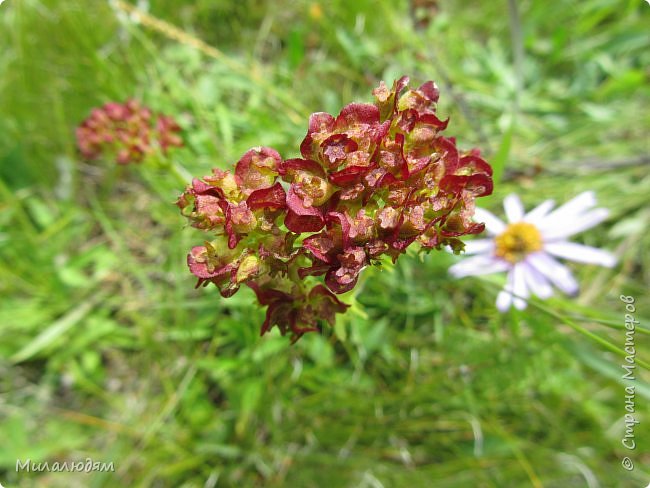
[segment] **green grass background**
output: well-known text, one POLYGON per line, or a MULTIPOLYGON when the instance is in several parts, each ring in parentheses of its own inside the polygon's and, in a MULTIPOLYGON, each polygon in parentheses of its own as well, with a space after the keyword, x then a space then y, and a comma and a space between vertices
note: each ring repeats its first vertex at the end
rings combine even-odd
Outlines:
POLYGON ((105 0, 7 0, 0 8, 0 482, 6 487, 495 487, 645 487, 650 480, 650 390, 647 371, 636 369, 637 449, 628 452, 621 444, 625 396, 620 355, 601 341, 621 348, 624 342, 622 293, 637 297, 637 358, 649 361, 650 205, 650 38, 650 7, 643 1, 585 0, 472 2, 253 0, 138 2, 151 14, 218 49, 210 56, 149 27, 105 0), (308 334, 294 346, 274 333, 258 338, 263 312, 248 289, 224 301, 213 287, 197 290, 184 262, 188 249, 204 240, 200 232, 187 226, 172 203, 183 187, 171 174, 155 166, 117 167, 109 162, 83 163, 75 150, 74 129, 95 105, 133 97, 180 120, 188 146, 173 157, 193 175, 207 175, 212 167, 228 168, 251 146, 271 145, 287 158, 296 156, 311 111, 337 112, 349 101, 371 101, 370 91, 382 78, 389 83, 406 73, 417 83, 433 78, 441 87, 440 111, 462 147, 479 146, 502 179, 483 205, 499 213, 501 197, 517 191, 529 208, 549 197, 561 202, 584 190, 593 190, 612 217, 576 240, 612 250, 621 258, 616 269, 572 266, 583 287, 577 299, 558 296, 523 312, 499 314, 493 305, 501 278, 452 280, 446 270, 457 258, 442 252, 402 257, 394 268, 368 270, 350 311, 325 335, 308 334), (59 462, 88 459, 115 463, 114 473, 15 473, 16 459, 59 462), (626 472, 619 463, 628 454, 636 468, 626 472))

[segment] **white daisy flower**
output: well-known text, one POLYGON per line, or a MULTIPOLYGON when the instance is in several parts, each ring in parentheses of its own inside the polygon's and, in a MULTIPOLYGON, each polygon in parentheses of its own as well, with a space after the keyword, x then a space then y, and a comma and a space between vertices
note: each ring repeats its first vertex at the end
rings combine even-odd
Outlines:
POLYGON ((450 273, 458 278, 473 275, 481 275, 507 271, 507 284, 497 297, 496 307, 504 313, 512 305, 521 310, 527 307, 526 298, 533 294, 542 299, 548 299, 553 293, 553 285, 570 296, 577 293, 578 285, 570 270, 558 261, 557 257, 583 263, 597 264, 608 267, 615 266, 617 259, 610 253, 590 246, 569 242, 567 238, 601 223, 609 214, 609 210, 595 207, 596 199, 594 192, 584 192, 553 211, 554 204, 552 200, 545 201, 525 215, 522 203, 516 193, 504 198, 504 208, 508 223, 504 222, 486 210, 477 207, 474 218, 477 222, 485 222, 486 231, 490 238, 466 242, 465 254, 474 255, 450 267, 450 273))

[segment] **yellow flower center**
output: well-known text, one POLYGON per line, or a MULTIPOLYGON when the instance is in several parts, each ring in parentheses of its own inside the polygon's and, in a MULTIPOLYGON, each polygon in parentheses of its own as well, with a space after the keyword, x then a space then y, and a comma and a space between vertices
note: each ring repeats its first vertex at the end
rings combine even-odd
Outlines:
POLYGON ((542 249, 543 241, 542 236, 538 229, 532 224, 524 222, 519 222, 508 225, 504 232, 495 238, 495 255, 512 263, 520 262, 528 254, 538 251, 542 249))

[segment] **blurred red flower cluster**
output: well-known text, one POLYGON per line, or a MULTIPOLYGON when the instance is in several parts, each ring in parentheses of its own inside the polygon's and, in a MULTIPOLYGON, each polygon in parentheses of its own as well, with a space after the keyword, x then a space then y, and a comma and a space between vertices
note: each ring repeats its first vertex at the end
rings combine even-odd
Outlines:
POLYGON ((172 146, 180 147, 184 143, 179 135, 180 127, 171 116, 160 115, 154 118, 150 109, 141 105, 137 100, 129 100, 123 104, 112 102, 106 104, 102 107, 93 109, 90 116, 76 129, 77 143, 82 156, 87 159, 96 159, 102 155, 114 158, 120 164, 126 164, 134 162, 141 162, 147 155, 152 154, 158 147, 164 154, 172 146))
POLYGON ((472 222, 475 198, 492 193, 492 169, 475 150, 460 153, 454 139, 440 135, 449 123, 436 117, 438 90, 434 82, 428 82, 415 89, 408 89, 408 77, 402 77, 389 89, 383 82, 374 90, 375 104, 349 103, 336 118, 326 113, 315 113, 310 118, 307 134, 300 147, 302 158, 283 160, 275 150, 263 147, 251 149, 238 162, 233 173, 216 169, 202 180, 196 178, 178 200, 178 204, 193 226, 212 233, 214 239, 192 249, 188 257, 189 268, 201 284, 213 282, 225 297, 235 294, 242 282, 254 290, 261 305, 269 306, 261 334, 276 326, 296 340, 308 331, 317 330, 320 320, 333 324, 334 316, 348 308, 334 295, 352 290, 365 266, 378 263, 383 254, 395 261, 413 242, 426 250, 449 245, 455 250, 463 248, 459 236, 480 233, 485 225, 472 222))

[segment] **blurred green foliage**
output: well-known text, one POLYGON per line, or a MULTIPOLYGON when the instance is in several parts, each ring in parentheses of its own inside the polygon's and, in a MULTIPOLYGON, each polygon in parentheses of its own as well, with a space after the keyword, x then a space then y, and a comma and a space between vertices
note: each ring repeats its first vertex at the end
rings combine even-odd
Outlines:
MULTIPOLYGON (((625 397, 619 358, 567 326, 566 316, 621 348, 624 342, 622 293, 635 296, 641 326, 650 327, 646 284, 650 283, 649 131, 650 117, 648 6, 639 1, 518 2, 518 12, 509 11, 507 2, 405 1, 141 1, 150 14, 219 49, 213 57, 158 31, 108 1, 7 0, 0 8, 0 353, 0 481, 8 487, 183 486, 399 487, 640 486, 648 480, 650 442, 642 409, 650 400, 647 372, 637 369, 637 449, 630 453, 621 446, 625 397), (204 237, 184 224, 172 202, 182 189, 170 175, 156 168, 81 162, 75 150, 74 129, 95 105, 133 97, 180 120, 188 146, 175 156, 193 175, 208 174, 212 167, 228 168, 250 146, 271 145, 287 158, 296 156, 311 111, 337 111, 349 101, 370 101, 370 88, 406 73, 419 82, 434 78, 441 87, 441 114, 451 116, 450 132, 464 147, 479 146, 504 178, 485 204, 498 212, 501 197, 516 190, 529 206, 549 197, 560 202, 588 188, 613 212, 609 223, 581 237, 585 243, 615 250, 621 260, 617 269, 575 268, 584 288, 577 300, 558 296, 547 303, 561 318, 532 306, 526 311, 499 315, 492 304, 500 280, 451 280, 446 271, 455 258, 445 253, 406 256, 395 266, 369 270, 351 311, 323 336, 309 334, 293 347, 276 335, 257 337, 263 314, 247 289, 224 301, 213 288, 196 290, 184 263, 186 251, 204 237), (15 473, 15 460, 83 460, 87 457, 115 464, 116 473, 15 473), (636 462, 635 470, 627 473, 619 464, 626 453, 636 462)), ((636 335, 639 357, 648 359, 647 335, 641 328, 636 335)))

